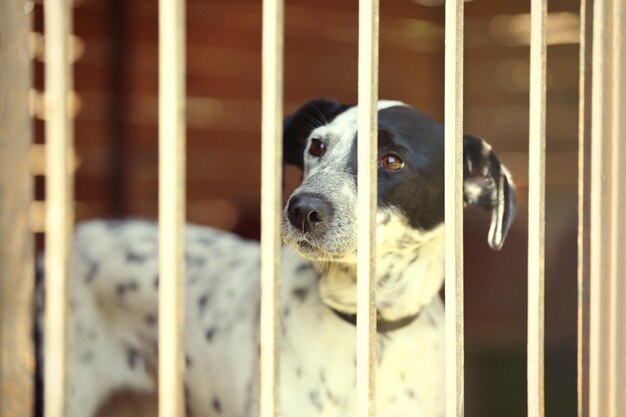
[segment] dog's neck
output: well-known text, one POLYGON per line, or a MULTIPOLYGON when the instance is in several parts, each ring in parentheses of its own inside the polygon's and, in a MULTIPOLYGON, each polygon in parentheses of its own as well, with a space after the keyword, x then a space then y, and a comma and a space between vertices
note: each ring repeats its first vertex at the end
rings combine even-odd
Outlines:
MULTIPOLYGON (((442 284, 444 275, 444 253, 443 224, 432 231, 426 233, 408 232, 399 237, 389 238, 378 232, 377 237, 381 243, 377 245, 377 267, 376 280, 377 284, 376 303, 379 317, 388 320, 396 320, 416 314, 436 296, 442 284)), ((341 312, 356 314, 357 284, 356 264, 349 262, 319 262, 314 264, 320 274, 319 286, 322 301, 330 307, 341 312)))

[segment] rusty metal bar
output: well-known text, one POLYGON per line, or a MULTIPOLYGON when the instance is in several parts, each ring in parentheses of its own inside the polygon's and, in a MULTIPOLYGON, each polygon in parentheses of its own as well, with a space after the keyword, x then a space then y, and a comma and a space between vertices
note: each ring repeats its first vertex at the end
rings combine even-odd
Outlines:
POLYGON ((527 355, 528 417, 544 417, 544 292, 545 270, 545 164, 546 130, 545 126, 546 110, 546 38, 547 0, 532 0, 531 5, 530 83, 529 157, 528 236, 528 348, 527 355))
POLYGON ((282 125, 283 103, 283 58, 284 26, 284 0, 263 0, 262 89, 262 142, 261 261, 261 348, 260 412, 262 417, 280 416, 279 377, 279 347, 280 327, 278 310, 280 294, 279 277, 281 261, 281 201, 282 179, 282 125))
POLYGON ((357 361, 357 417, 374 417, 376 413, 376 244, 375 238, 377 202, 377 169, 378 115, 377 111, 378 93, 378 68, 379 0, 360 0, 359 5, 358 91, 358 179, 357 218, 358 229, 357 236, 357 361))
POLYGON ((73 149, 73 133, 70 109, 70 92, 72 88, 72 69, 70 61, 71 4, 64 0, 51 0, 46 2, 44 9, 45 43, 45 83, 46 91, 45 114, 46 121, 45 132, 47 145, 46 160, 46 234, 45 238, 46 256, 46 304, 44 342, 44 377, 45 417, 65 417, 68 413, 69 371, 69 325, 70 321, 68 303, 70 268, 71 240, 74 219, 73 204, 73 175, 69 168, 73 149))
POLYGON ((185 17, 184 0, 159 0, 159 253, 159 417, 183 417, 185 413, 185 401, 183 389, 184 373, 184 273, 185 169, 185 17))
POLYGON ((581 0, 580 17, 579 105, 579 151, 578 174, 578 264, 577 268, 578 290, 578 384, 578 417, 589 417, 589 338, 590 242, 590 185, 591 172, 590 167, 591 145, 591 106, 592 50, 593 10, 593 0, 581 0))
POLYGON ((447 0, 445 9, 445 144, 445 285, 446 309, 445 313, 446 329, 446 413, 448 417, 462 417, 464 413, 464 324, 463 301, 463 195, 462 191, 463 171, 462 163, 463 157, 463 6, 463 0, 447 0))
POLYGON ((33 321, 32 309, 34 274, 34 253, 33 236, 29 229, 29 209, 33 199, 33 182, 30 157, 33 135, 33 123, 29 110, 29 93, 32 86, 32 62, 28 54, 28 41, 32 23, 32 8, 23 0, 5 0, 0 3, 0 61, 3 67, 0 79, 0 197, 0 271, 0 417, 30 417, 33 409, 33 380, 35 357, 31 330, 33 321))

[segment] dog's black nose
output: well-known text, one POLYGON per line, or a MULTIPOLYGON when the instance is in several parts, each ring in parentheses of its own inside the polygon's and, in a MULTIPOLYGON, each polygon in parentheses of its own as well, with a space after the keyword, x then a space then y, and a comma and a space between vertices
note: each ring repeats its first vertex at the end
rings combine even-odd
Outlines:
POLYGON ((287 209, 289 222, 295 227, 303 233, 310 232, 314 232, 323 222, 328 220, 331 210, 331 206, 329 202, 317 196, 308 194, 303 194, 299 195, 294 195, 290 200, 287 209))

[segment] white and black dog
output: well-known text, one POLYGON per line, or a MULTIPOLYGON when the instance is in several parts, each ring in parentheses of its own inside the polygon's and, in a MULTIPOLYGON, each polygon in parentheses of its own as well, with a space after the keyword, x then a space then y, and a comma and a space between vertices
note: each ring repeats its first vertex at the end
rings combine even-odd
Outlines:
MULTIPOLYGON (((281 324, 281 394, 283 417, 341 417, 355 413, 356 230, 357 108, 326 99, 311 100, 284 122, 284 161, 304 169, 302 183, 290 197, 284 210, 283 233, 281 324)), ((377 405, 381 417, 444 417, 444 308, 438 294, 443 282, 444 183, 444 133, 441 125, 420 111, 397 101, 381 101, 378 105, 379 128, 378 145, 377 286, 378 338, 377 405)), ((91 417, 111 392, 121 389, 151 391, 156 389, 158 254, 157 225, 151 221, 93 221, 79 226, 75 240, 73 287, 74 339, 71 402, 72 417, 91 417)), ((185 391, 188 416, 254 417, 258 415, 259 337, 259 244, 204 227, 189 225, 186 229, 186 323, 185 330, 186 370, 185 391)), ((487 143, 474 136, 464 136, 464 195, 466 204, 490 210, 492 219, 487 242, 495 249, 500 249, 516 210, 515 193, 510 177, 487 143)))

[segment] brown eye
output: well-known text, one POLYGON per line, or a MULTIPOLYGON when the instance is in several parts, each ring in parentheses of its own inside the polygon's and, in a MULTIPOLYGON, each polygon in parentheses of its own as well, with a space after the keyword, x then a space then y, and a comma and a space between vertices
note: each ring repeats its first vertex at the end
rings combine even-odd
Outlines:
POLYGON ((381 161, 382 163, 382 167, 387 170, 391 170, 393 171, 401 169, 404 167, 404 163, 398 155, 391 153, 392 154, 387 154, 383 157, 381 161))
POLYGON ((321 157, 325 152, 326 150, 326 146, 324 142, 323 142, 319 139, 311 139, 311 144, 309 149, 309 153, 313 156, 317 157, 321 157))

